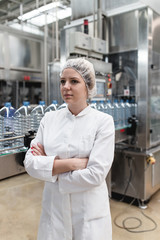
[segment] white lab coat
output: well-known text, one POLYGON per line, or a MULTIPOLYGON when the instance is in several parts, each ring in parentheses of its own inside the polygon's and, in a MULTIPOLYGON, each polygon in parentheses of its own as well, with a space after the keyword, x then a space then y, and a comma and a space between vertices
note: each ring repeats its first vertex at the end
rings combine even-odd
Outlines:
POLYGON ((40 142, 44 147, 47 156, 33 156, 29 148, 24 161, 26 171, 32 176, 45 181, 45 185, 43 194, 42 211, 38 235, 38 240, 112 240, 112 231, 108 192, 105 179, 107 174, 110 170, 114 154, 114 125, 112 117, 109 115, 98 111, 88 106, 76 116, 72 115, 68 108, 63 109, 53 112, 47 113, 42 120, 38 131, 33 143, 40 142), (81 158, 85 157, 89 157, 87 169, 74 171, 52 176, 52 167, 56 156, 63 159, 77 157, 81 158))

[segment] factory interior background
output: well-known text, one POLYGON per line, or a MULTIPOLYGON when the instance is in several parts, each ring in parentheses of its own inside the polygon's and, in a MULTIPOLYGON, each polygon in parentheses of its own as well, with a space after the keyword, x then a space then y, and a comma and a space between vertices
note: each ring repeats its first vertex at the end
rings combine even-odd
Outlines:
POLYGON ((29 176, 24 169, 23 160, 30 143, 37 131, 40 122, 45 113, 49 111, 57 111, 66 106, 61 97, 59 89, 59 77, 62 66, 68 58, 84 57, 93 64, 96 76, 97 95, 88 102, 92 107, 113 117, 115 126, 115 154, 113 164, 106 180, 109 191, 113 233, 113 240, 146 239, 160 240, 160 2, 156 0, 62 0, 0 0, 0 217, 0 240, 35 240, 37 235, 39 220, 41 212, 42 195, 44 183, 29 176))

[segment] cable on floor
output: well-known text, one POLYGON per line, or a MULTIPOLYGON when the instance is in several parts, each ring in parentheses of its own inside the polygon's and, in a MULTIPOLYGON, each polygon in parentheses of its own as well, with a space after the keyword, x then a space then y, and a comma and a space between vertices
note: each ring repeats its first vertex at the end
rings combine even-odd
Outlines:
MULTIPOLYGON (((157 224, 152 218, 147 215, 141 210, 141 214, 153 223, 153 228, 144 230, 135 230, 142 226, 142 220, 136 217, 127 217, 122 221, 122 225, 120 225, 117 223, 117 219, 122 215, 124 214, 122 213, 118 214, 114 219, 114 224, 118 227, 132 233, 141 233, 153 231, 157 228, 157 224), (138 222, 137 225, 138 226, 131 227, 127 227, 127 222, 130 220, 136 220, 138 222)), ((136 191, 134 187, 131 183, 132 178, 133 176, 132 172, 132 168, 133 158, 129 158, 128 160, 129 172, 130 172, 129 177, 127 183, 127 185, 125 189, 123 197, 120 201, 121 202, 123 201, 125 197, 128 190, 128 189, 130 185, 136 194, 136 191)), ((133 204, 136 199, 135 197, 131 202, 127 208, 128 208, 133 204)), ((141 204, 138 197, 137 197, 139 208, 141 205, 141 204)))

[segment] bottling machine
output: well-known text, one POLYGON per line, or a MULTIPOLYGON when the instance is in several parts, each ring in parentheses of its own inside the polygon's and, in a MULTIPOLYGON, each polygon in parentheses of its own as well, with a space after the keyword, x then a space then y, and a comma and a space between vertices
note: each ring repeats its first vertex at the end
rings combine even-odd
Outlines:
POLYGON ((108 84, 108 79, 105 80, 105 91, 104 98, 123 100, 128 100, 136 104, 137 112, 129 119, 130 127, 116 130, 116 140, 115 157, 111 171, 111 179, 110 186, 113 198, 117 194, 134 198, 139 199, 143 202, 149 199, 160 187, 160 117, 159 104, 160 100, 159 93, 160 85, 159 80, 160 74, 159 65, 160 53, 159 48, 160 16, 150 8, 144 5, 139 8, 121 13, 107 16, 106 1, 93 1, 98 3, 97 9, 97 14, 94 15, 93 2, 91 2, 86 10, 84 0, 79 7, 78 1, 74 0, 72 6, 72 16, 73 22, 65 27, 61 34, 61 59, 63 63, 68 57, 79 56, 84 56, 95 63, 94 65, 96 72, 96 79, 99 79, 97 67, 103 62, 101 72, 104 79, 107 74, 111 74, 111 85, 108 84), (88 30, 86 35, 84 24, 88 18, 88 30), (101 46, 105 46, 103 50, 101 46))
POLYGON ((143 201, 148 200, 160 187, 160 114, 159 107, 160 97, 159 93, 160 85, 160 46, 159 42, 160 32, 160 16, 151 9, 149 7, 140 9, 117 15, 109 18, 109 28, 110 36, 109 60, 113 65, 113 74, 121 73, 121 76, 115 80, 117 86, 114 92, 115 95, 119 97, 124 97, 125 90, 128 89, 129 92, 128 97, 135 100, 138 106, 137 121, 137 127, 135 132, 132 136, 132 141, 130 140, 122 142, 116 145, 115 157, 112 169, 112 192, 140 199, 143 201))
MULTIPOLYGON (((65 26, 61 32, 60 41, 60 61, 56 60, 48 65, 48 100, 49 102, 56 97, 59 103, 63 103, 59 93, 59 75, 62 64, 69 58, 83 56, 93 63, 96 73, 96 80, 98 93, 94 100, 101 100, 110 99, 112 102, 115 99, 133 102, 136 106, 137 112, 129 119, 130 127, 116 130, 115 139, 116 145, 114 162, 107 181, 108 181, 110 193, 113 197, 117 194, 134 198, 139 199, 143 202, 150 199, 153 194, 160 188, 160 92, 160 45, 159 41, 160 35, 160 16, 152 9, 142 4, 127 11, 109 13, 108 8, 116 3, 120 7, 124 1, 89 1, 86 9, 86 0, 81 0, 81 6, 78 0, 71 0, 72 14, 72 20, 70 24, 65 26)), ((20 65, 32 58, 28 56, 24 57, 26 55, 25 50, 18 61, 16 66, 7 64, 8 59, 0 48, 0 83, 4 91, 0 91, 0 98, 8 100, 8 96, 11 99, 18 95, 12 93, 13 89, 17 89, 16 86, 24 87, 24 81, 30 76, 35 75, 32 79, 35 84, 39 84, 44 81, 38 80, 43 77, 43 72, 39 66, 38 59, 32 67, 32 61, 27 62, 29 69, 20 65), (21 72, 23 77, 18 77, 21 72)), ((8 39, 5 44, 10 41, 10 45, 6 46, 12 46, 12 40, 19 43, 22 46, 27 43, 26 47, 40 49, 42 45, 41 40, 33 41, 33 38, 25 40, 25 37, 19 38, 12 33, 5 33, 8 39)), ((3 165, 7 164, 4 157, 0 157, 0 179, 4 178, 4 173, 1 162, 4 161, 3 165)), ((4 45, 4 33, 0 32, 0 43, 4 45)), ((14 165, 15 171, 10 176, 19 171, 19 165, 14 165)), ((39 56, 39 51, 34 50, 35 56, 39 56)), ((25 87, 31 81, 25 81, 25 87)), ((8 155, 10 163, 13 157, 8 155)), ((133 4, 139 1, 128 1, 133 4)), ((29 96, 30 89, 26 95, 29 96)), ((15 54, 12 54, 12 61, 15 54)), ((6 50, 8 55, 10 50, 6 50)), ((13 160, 16 162, 17 158, 13 160)))

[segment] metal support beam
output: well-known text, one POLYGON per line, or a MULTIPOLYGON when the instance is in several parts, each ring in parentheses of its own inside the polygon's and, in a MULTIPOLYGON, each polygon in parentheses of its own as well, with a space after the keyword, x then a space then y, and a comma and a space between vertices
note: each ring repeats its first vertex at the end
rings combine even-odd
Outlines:
POLYGON ((0 12, 7 14, 7 11, 2 9, 0 9, 0 12))

